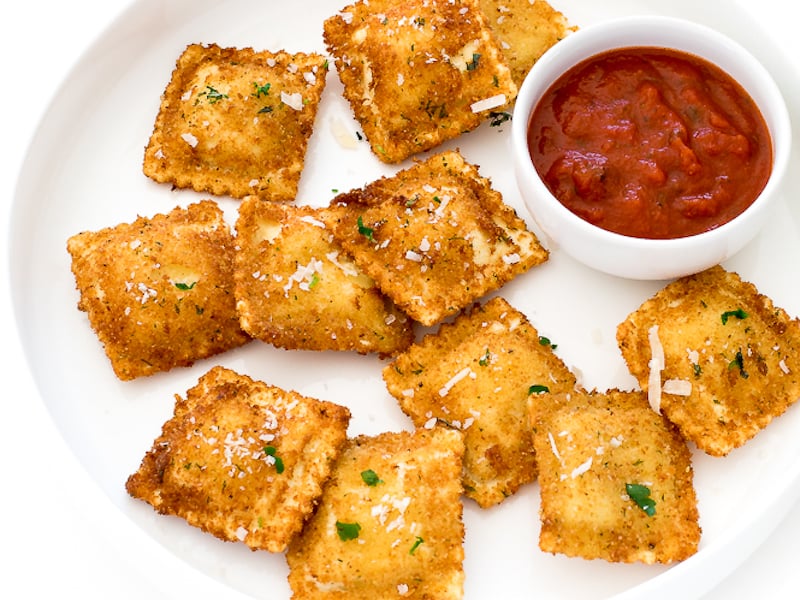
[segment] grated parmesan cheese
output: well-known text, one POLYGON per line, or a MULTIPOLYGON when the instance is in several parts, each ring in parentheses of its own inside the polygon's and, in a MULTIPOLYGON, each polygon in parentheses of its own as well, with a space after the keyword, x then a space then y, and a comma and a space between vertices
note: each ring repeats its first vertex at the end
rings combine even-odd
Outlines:
POLYGON ((664 382, 662 391, 669 394, 683 396, 689 396, 692 391, 692 384, 690 381, 681 379, 669 379, 664 382))
POLYGON ((183 133, 180 137, 188 144, 193 148, 198 145, 198 140, 193 134, 189 133, 183 133))
POLYGON ((648 400, 652 409, 659 414, 661 413, 660 405, 661 401, 661 373, 664 367, 664 354, 663 347, 658 336, 658 325, 653 325, 648 331, 648 336, 651 352, 651 358, 648 364, 649 368, 648 389, 648 400))
POLYGON ((476 102, 471 105, 471 109, 473 113, 477 113, 497 108, 507 103, 505 94, 499 94, 476 102))
POLYGON ((456 384, 462 380, 467 377, 477 377, 470 367, 465 367, 450 379, 438 392, 441 397, 445 397, 456 384))
POLYGON ((306 215, 299 218, 299 220, 305 223, 324 229, 326 228, 325 224, 321 221, 320 221, 309 215, 306 215))
POLYGON ((587 472, 591 468, 593 461, 593 457, 590 456, 586 461, 571 471, 571 478, 574 479, 579 476, 587 472))
POLYGON ((293 93, 288 93, 282 90, 281 95, 281 101, 288 106, 293 109, 298 111, 303 109, 303 100, 302 96, 299 92, 293 93))

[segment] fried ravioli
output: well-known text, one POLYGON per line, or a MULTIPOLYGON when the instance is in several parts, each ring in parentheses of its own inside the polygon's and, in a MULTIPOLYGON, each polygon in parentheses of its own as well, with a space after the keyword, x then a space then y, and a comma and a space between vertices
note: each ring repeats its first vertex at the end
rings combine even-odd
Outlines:
POLYGON ((146 147, 143 166, 144 173, 155 181, 202 192, 239 198, 251 195, 273 201, 290 201, 295 199, 318 107, 326 81, 326 58, 317 54, 273 52, 191 44, 182 53, 163 96, 150 141, 146 147))
POLYGON ((484 508, 497 504, 534 479, 536 474, 532 440, 528 423, 527 399, 530 393, 569 391, 576 386, 576 379, 523 314, 498 297, 459 316, 453 323, 442 325, 436 333, 428 335, 384 368, 383 377, 390 392, 417 427, 431 427, 443 423, 463 431, 465 444, 463 483, 466 494, 484 508))
POLYGON ((800 397, 800 320, 791 318, 751 283, 743 281, 737 274, 717 266, 698 274, 682 278, 666 286, 632 313, 618 326, 617 341, 630 370, 649 395, 654 406, 676 424, 684 436, 710 455, 722 456, 747 442, 800 397))
POLYGON ((476 0, 363 0, 350 5, 324 22, 324 40, 332 56, 347 99, 375 155, 385 163, 396 163, 476 128, 487 118, 492 110, 500 110, 515 101, 517 89, 500 48, 490 30, 476 0))
POLYGON ((238 246, 235 271, 237 305, 243 329, 255 338, 288 349, 325 350, 350 350, 364 354, 372 352, 382 355, 392 355, 408 347, 414 338, 411 320, 394 306, 376 287, 372 279, 363 274, 336 242, 321 217, 330 210, 269 203, 250 197, 241 204, 236 226, 238 246))
POLYGON ((398 597, 457 599, 463 598, 464 561, 460 473, 463 444, 460 432, 443 428, 412 432, 387 432, 373 437, 361 436, 351 440, 340 456, 315 515, 288 548, 289 582, 295 598, 311 599, 344 598, 352 600, 398 597))
POLYGON ((490 27, 498 41, 511 71, 514 82, 520 87, 534 63, 550 48, 578 28, 570 25, 568 19, 544 0, 479 0, 480 5, 485 14, 490 27))
POLYGON ((299 532, 321 494, 336 458, 345 443, 350 414, 346 408, 275 387, 221 367, 213 367, 184 398, 177 397, 173 417, 164 424, 161 434, 144 457, 138 470, 127 479, 126 488, 131 496, 149 503, 159 513, 181 517, 189 523, 225 541, 242 542, 253 550, 283 551, 290 540, 299 532))
POLYGON ((338 196, 332 204, 347 207, 331 225, 335 237, 365 273, 375 280, 379 288, 413 319, 428 326, 460 311, 482 296, 500 287, 518 275, 547 260, 549 255, 525 224, 492 187, 488 179, 481 177, 476 167, 466 162, 458 152, 449 151, 434 156, 392 176, 380 179, 363 188, 338 196))
POLYGON ((198 360, 238 347, 251 339, 241 330, 233 293, 234 239, 219 207, 214 202, 206 200, 150 218, 140 217, 131 224, 122 224, 93 232, 82 232, 68 239, 67 248, 72 258, 72 269, 80 295, 78 308, 86 312, 91 325, 103 345, 115 373, 120 380, 129 380, 182 366, 189 366, 198 360))
POLYGON ((612 562, 670 563, 683 560, 696 553, 701 534, 689 450, 676 428, 663 417, 652 411, 643 392, 624 392, 612 390, 604 394, 583 392, 531 395, 529 404, 541 499, 540 511, 541 525, 539 544, 542 551, 589 559, 602 559, 612 562))

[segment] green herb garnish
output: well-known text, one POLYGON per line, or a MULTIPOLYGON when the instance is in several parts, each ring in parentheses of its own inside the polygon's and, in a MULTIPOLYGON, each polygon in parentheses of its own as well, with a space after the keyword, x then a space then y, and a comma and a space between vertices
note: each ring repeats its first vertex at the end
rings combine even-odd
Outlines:
POLYGON ((508 121, 510 121, 512 117, 512 114, 508 112, 490 112, 490 127, 497 127, 508 121))
POLYGON ((749 374, 747 372, 744 368, 744 363, 742 351, 738 350, 733 360, 729 363, 728 368, 731 369, 738 368, 741 377, 745 379, 749 378, 749 374))
POLYGON ((409 551, 410 556, 411 555, 415 554, 414 553, 421 544, 424 543, 424 539, 420 536, 416 536, 416 540, 409 551))
POLYGON ((380 479, 376 472, 371 469, 368 469, 361 472, 361 477, 365 484, 372 487, 385 482, 381 479, 380 479))
POLYGON ((654 516, 656 511, 655 506, 655 501, 650 496, 651 492, 648 487, 640 484, 636 484, 626 483, 626 492, 630 498, 632 500, 649 516, 654 516))
POLYGON ((200 96, 205 96, 210 104, 214 104, 224 99, 228 98, 228 95, 220 92, 211 86, 206 84, 206 90, 198 94, 198 100, 200 96))
POLYGON ((274 460, 274 465, 277 473, 281 474, 285 471, 285 466, 281 458, 276 455, 277 449, 273 446, 265 446, 263 449, 266 455, 272 457, 274 460))
POLYGON ((553 350, 557 349, 557 344, 553 344, 550 339, 544 336, 539 336, 539 341, 540 345, 545 346, 550 346, 553 350))
POLYGON ((537 394, 546 393, 550 391, 548 386, 538 384, 534 384, 529 387, 528 394, 537 394))
POLYGON ((479 359, 479 365, 484 367, 489 365, 491 357, 491 354, 488 348, 487 348, 484 355, 479 359))
POLYGON ((191 284, 187 284, 182 282, 178 282, 174 283, 175 287, 180 290, 185 291, 191 290, 196 284, 198 282, 192 282, 191 284))
POLYGON ((263 95, 265 96, 269 94, 269 91, 271 87, 271 83, 267 83, 263 85, 260 85, 256 82, 253 83, 255 91, 251 94, 257 98, 261 97, 263 95))
POLYGON ((737 308, 736 310, 728 311, 722 313, 721 318, 722 324, 725 325, 731 317, 735 317, 741 320, 747 318, 748 314, 741 308, 737 308))
POLYGON ((336 525, 337 533, 341 541, 348 541, 358 538, 361 527, 358 523, 346 523, 337 520, 336 525))
POLYGON ((472 61, 466 64, 467 71, 472 71, 477 69, 479 61, 481 57, 481 53, 473 53, 472 57, 472 61))
POLYGON ((357 217, 357 222, 358 230, 359 234, 363 235, 371 242, 375 241, 373 236, 374 232, 373 229, 364 225, 363 222, 362 216, 357 217))

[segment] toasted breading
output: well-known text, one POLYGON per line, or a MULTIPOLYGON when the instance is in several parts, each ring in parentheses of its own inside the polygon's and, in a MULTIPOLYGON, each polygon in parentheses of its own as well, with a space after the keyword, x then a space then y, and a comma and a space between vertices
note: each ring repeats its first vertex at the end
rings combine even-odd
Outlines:
POLYGON ((287 560, 290 570, 288 579, 295 599, 345 598, 352 600, 401 597, 448 599, 463 598, 463 535, 460 474, 463 445, 460 432, 441 428, 411 432, 387 432, 373 437, 359 436, 349 442, 339 459, 316 512, 303 531, 288 547, 287 560))
POLYGON ((528 425, 527 399, 532 389, 538 393, 574 390, 576 379, 524 315, 498 296, 467 313, 462 313, 453 323, 443 324, 436 333, 429 334, 383 369, 383 377, 390 392, 417 427, 432 427, 438 422, 462 430, 466 447, 462 477, 466 494, 484 508, 498 503, 535 479, 536 473, 531 434, 528 425))
POLYGON ((642 388, 650 391, 651 397, 660 398, 660 410, 677 425, 684 436, 710 455, 723 456, 752 438, 800 397, 800 320, 791 318, 751 283, 744 281, 735 273, 717 266, 698 274, 682 278, 668 285, 645 302, 618 326, 617 338, 623 357, 642 388), (663 387, 660 392, 650 387, 652 347, 658 355, 663 351, 663 371, 659 374, 656 368, 651 377, 663 387))
POLYGON ((520 87, 534 63, 550 48, 578 28, 569 23, 567 17, 543 0, 479 0, 480 5, 487 18, 487 22, 498 41, 511 71, 514 82, 520 87))
POLYGON ((547 260, 549 255, 523 221, 503 200, 501 194, 492 188, 489 180, 480 176, 477 167, 466 162, 458 152, 449 151, 434 156, 392 176, 380 179, 361 189, 337 196, 333 203, 347 208, 331 226, 337 240, 350 254, 363 271, 375 280, 379 288, 410 316, 424 325, 432 325, 468 306, 483 295, 500 287, 518 275, 547 260))
POLYGON ((72 269, 80 295, 78 308, 86 312, 118 378, 128 380, 181 366, 188 366, 199 360, 242 345, 250 339, 240 328, 233 293, 234 239, 220 209, 214 202, 206 200, 151 217, 140 217, 133 222, 99 230, 82 232, 69 238, 67 248, 72 257, 72 269))
POLYGON ((396 163, 476 128, 485 120, 492 110, 501 110, 516 99, 517 89, 499 46, 489 28, 476 0, 371 0, 355 2, 324 22, 324 40, 332 56, 347 99, 375 155, 386 163, 396 163))
POLYGON ((606 393, 569 393, 532 395, 529 402, 530 419, 539 474, 541 527, 539 544, 542 551, 613 562, 669 563, 683 560, 696 553, 701 535, 690 453, 685 442, 673 425, 651 410, 644 393, 611 390, 606 393), (648 501, 652 503, 653 515, 646 511, 648 501))
POLYGON ((322 214, 333 210, 275 204, 248 197, 241 205, 236 226, 238 246, 235 277, 237 305, 243 329, 255 338, 288 349, 325 350, 351 350, 363 354, 374 352, 383 355, 392 355, 408 347, 413 340, 412 321, 378 290, 373 280, 362 273, 340 246, 336 244, 322 219, 322 214))
POLYGON ((145 150, 143 169, 145 174, 156 181, 202 192, 239 198, 254 194, 266 200, 287 201, 295 200, 308 144, 326 78, 326 58, 319 54, 255 51, 251 48, 225 48, 214 45, 190 44, 178 59, 170 81, 163 95, 151 138, 145 150))
POLYGON ((144 457, 138 470, 127 479, 126 488, 129 494, 152 505, 159 513, 181 517, 190 524, 226 541, 241 541, 254 550, 283 551, 292 537, 298 533, 321 495, 334 463, 345 443, 350 414, 347 408, 281 389, 218 366, 204 374, 183 400, 177 395, 173 417, 164 423, 161 434, 144 457))

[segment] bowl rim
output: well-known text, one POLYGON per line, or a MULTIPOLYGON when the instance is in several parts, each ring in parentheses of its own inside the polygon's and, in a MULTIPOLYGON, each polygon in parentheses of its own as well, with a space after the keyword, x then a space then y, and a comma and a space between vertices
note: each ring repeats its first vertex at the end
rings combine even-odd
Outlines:
MULTIPOLYGON (((656 15, 636 15, 609 19, 591 24, 572 32, 543 54, 532 67, 521 85, 513 112, 511 141, 516 163, 517 178, 526 177, 539 193, 543 194, 551 209, 574 228, 600 242, 626 246, 632 250, 643 249, 683 250, 720 240, 740 229, 752 219, 757 220, 762 217, 782 183, 787 169, 791 152, 791 121, 785 100, 774 78, 753 54, 738 42, 712 27, 682 18, 656 15), (763 190, 747 208, 731 220, 713 229, 689 236, 663 239, 634 237, 610 231, 588 222, 565 207, 545 186, 530 157, 527 135, 531 115, 541 96, 559 77, 576 64, 608 50, 635 47, 670 48, 693 55, 716 65, 738 82, 753 99, 767 123, 773 150, 773 162, 769 177, 763 190), (743 83, 739 77, 731 75, 730 68, 707 56, 706 49, 723 54, 739 64, 748 75, 748 84, 743 83), (658 43, 661 38, 681 31, 680 42, 658 43), (557 66, 565 53, 575 57, 563 69, 557 66), (641 42, 627 42, 627 38, 640 38, 641 42), (546 79, 539 77, 544 71, 546 79)), ((526 207, 538 223, 536 212, 523 192, 526 207)))

